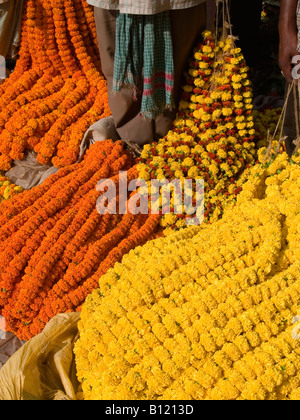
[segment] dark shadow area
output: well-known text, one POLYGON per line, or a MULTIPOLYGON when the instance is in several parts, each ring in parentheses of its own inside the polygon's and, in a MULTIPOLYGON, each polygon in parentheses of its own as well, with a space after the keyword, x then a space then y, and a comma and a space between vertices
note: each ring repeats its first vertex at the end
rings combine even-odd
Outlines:
POLYGON ((282 105, 285 91, 285 80, 282 76, 278 63, 278 50, 279 42, 278 23, 280 8, 280 0, 252 0, 247 2, 239 0, 231 0, 231 22, 233 26, 233 33, 239 37, 237 45, 241 47, 250 70, 249 76, 252 82, 254 97, 254 105, 259 108, 264 107, 276 107, 282 105))

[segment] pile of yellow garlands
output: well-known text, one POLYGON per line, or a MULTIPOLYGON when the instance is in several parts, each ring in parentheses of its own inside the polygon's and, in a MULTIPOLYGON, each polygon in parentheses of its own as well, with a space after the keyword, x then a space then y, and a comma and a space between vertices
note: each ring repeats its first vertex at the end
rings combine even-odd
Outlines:
POLYGON ((255 139, 257 149, 263 148, 268 146, 270 138, 272 135, 277 142, 280 138, 281 126, 282 108, 277 108, 273 109, 267 108, 260 111, 254 109, 252 114, 254 119, 255 139))
MULTIPOLYGON (((285 153, 277 156, 274 161, 256 165, 252 169, 235 206, 229 207, 221 220, 213 224, 187 228, 166 238, 157 239, 133 250, 100 279, 99 288, 90 295, 83 306, 79 326, 80 337, 75 346, 77 374, 82 387, 81 399, 130 400, 298 400, 300 396, 300 341, 294 320, 299 314, 300 302, 300 222, 300 173, 299 158, 292 164, 285 153)), ((260 152, 262 160, 266 156, 260 152)))

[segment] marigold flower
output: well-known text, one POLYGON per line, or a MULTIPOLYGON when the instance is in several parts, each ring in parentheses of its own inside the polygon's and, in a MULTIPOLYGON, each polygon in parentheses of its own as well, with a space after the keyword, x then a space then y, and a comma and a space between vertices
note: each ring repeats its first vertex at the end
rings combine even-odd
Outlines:
MULTIPOLYGON (((113 321, 114 329, 119 325, 125 326, 128 320, 138 319, 141 312, 149 328, 146 335, 136 330, 118 329, 118 341, 124 349, 127 342, 139 342, 143 334, 148 343, 147 353, 141 358, 131 359, 133 364, 127 367, 130 377, 139 370, 144 386, 138 398, 144 399, 152 392, 156 400, 172 395, 175 399, 183 397, 183 390, 187 399, 211 400, 216 399, 247 400, 296 399, 299 380, 296 374, 300 365, 299 354, 299 341, 293 338, 291 321, 296 314, 300 287, 299 276, 300 272, 299 257, 298 225, 300 220, 299 203, 295 198, 298 194, 300 169, 298 162, 291 162, 285 153, 280 153, 267 165, 257 164, 247 172, 247 180, 234 206, 227 208, 221 220, 209 225, 184 229, 169 236, 150 242, 139 248, 138 252, 126 256, 121 264, 116 266, 99 280, 99 292, 103 293, 105 284, 111 281, 112 273, 121 273, 108 293, 99 301, 94 293, 82 307, 82 318, 79 328, 80 335, 74 349, 79 378, 83 376, 88 384, 93 384, 93 371, 101 372, 101 379, 106 383, 105 369, 101 371, 98 361, 94 360, 87 364, 88 355, 95 342, 88 341, 92 325, 106 319, 105 306, 114 307, 124 303, 124 290, 128 297, 131 289, 149 291, 151 298, 130 306, 130 311, 120 311, 113 321), (281 268, 278 263, 286 253, 286 244, 291 248, 290 257, 281 268), (286 233, 287 244, 280 240, 283 229, 286 233), (298 215, 289 210, 294 204, 298 215), (292 190, 286 187, 294 180, 292 190), (283 177, 279 168, 284 168, 285 172, 283 177), (162 371, 171 377, 162 375, 162 371)), ((93 387, 92 391, 84 391, 84 399, 108 398, 108 386, 100 390, 93 387)), ((121 376, 116 383, 114 398, 124 396, 121 376)), ((98 329, 95 339, 102 343, 102 332, 98 329)), ((127 358, 119 353, 119 360, 122 364, 127 358)), ((104 350, 108 361, 111 356, 110 350, 104 350)), ((106 370, 111 367, 106 362, 106 370)))

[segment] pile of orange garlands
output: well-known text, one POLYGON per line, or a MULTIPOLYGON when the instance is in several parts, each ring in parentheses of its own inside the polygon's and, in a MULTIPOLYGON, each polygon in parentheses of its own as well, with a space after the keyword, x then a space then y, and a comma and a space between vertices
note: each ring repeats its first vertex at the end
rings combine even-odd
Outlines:
POLYGON ((84 0, 25 0, 22 27, 20 54, 15 70, 0 88, 0 170, 7 171, 15 160, 21 160, 26 149, 35 150, 38 161, 43 164, 52 163, 57 168, 76 163, 83 135, 89 126, 103 117, 110 115, 107 97, 107 86, 101 70, 93 10, 84 0))
MULTIPOLYGON (((101 215, 97 210, 96 203, 103 192, 98 191, 97 185, 100 180, 112 179, 117 187, 117 201, 120 196, 119 185, 119 171, 127 171, 127 183, 138 177, 134 159, 124 148, 123 143, 108 140, 94 144, 88 149, 83 161, 61 169, 39 186, 25 192, 1 203, 0 221, 0 314, 5 317, 7 329, 13 332, 21 339, 27 340, 41 332, 49 320, 58 313, 79 311, 85 299, 98 285, 98 280, 110 268, 132 249, 156 237, 159 220, 158 215, 135 215, 128 211, 127 214, 115 214, 111 211, 101 215)), ((132 198, 127 197, 127 206, 132 198)))

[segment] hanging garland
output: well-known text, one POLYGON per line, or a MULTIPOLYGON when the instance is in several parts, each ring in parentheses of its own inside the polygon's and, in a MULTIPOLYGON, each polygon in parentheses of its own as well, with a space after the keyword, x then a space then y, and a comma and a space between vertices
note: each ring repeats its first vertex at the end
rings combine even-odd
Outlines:
POLYGON ((256 131, 255 138, 256 136, 256 142, 258 149, 265 147, 269 145, 268 139, 275 134, 275 140, 279 140, 281 136, 280 135, 280 129, 278 129, 278 123, 281 129, 281 124, 280 120, 282 113, 282 108, 267 108, 262 110, 254 110, 253 113, 254 123, 255 123, 254 127, 256 131))
MULTIPOLYGON (((211 222, 216 221, 222 216, 224 208, 229 204, 235 201, 242 188, 237 182, 244 170, 255 163, 257 150, 254 141, 256 132, 254 127, 251 83, 247 76, 248 70, 241 49, 235 47, 234 39, 230 36, 217 41, 210 31, 206 31, 203 35, 203 41, 196 47, 186 78, 187 82, 184 86, 178 114, 171 130, 166 136, 158 142, 144 147, 138 167, 140 177, 150 184, 152 179, 181 179, 204 180, 206 198, 205 207, 205 222, 211 222)), ((176 230, 186 226, 186 221, 174 214, 163 215, 161 222, 162 227, 176 230)))
POLYGON ((92 8, 83 0, 43 0, 39 1, 27 0, 24 6, 20 52, 15 70, 0 88, 0 170, 6 171, 11 167, 13 160, 22 160, 26 148, 36 151, 38 163, 47 164, 51 162, 57 167, 61 167, 75 163, 78 157, 80 146, 84 133, 93 123, 110 114, 108 103, 106 82, 102 74, 96 38, 96 31, 92 8))

